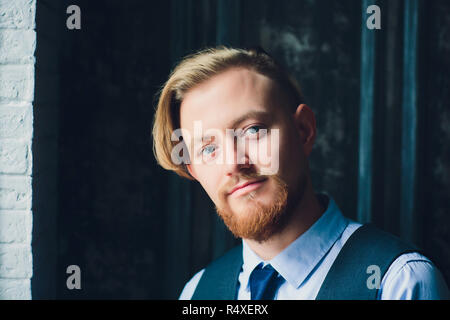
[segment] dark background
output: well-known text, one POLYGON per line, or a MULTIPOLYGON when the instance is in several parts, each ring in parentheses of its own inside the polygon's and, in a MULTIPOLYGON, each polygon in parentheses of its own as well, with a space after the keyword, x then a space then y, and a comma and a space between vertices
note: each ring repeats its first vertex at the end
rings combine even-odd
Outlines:
POLYGON ((196 272, 236 242, 217 218, 210 200, 197 183, 185 180, 158 167, 153 156, 151 132, 156 93, 177 61, 186 54, 207 46, 222 44, 241 46, 260 45, 284 64, 301 84, 307 102, 316 113, 318 130, 317 142, 310 159, 314 185, 317 191, 325 191, 332 195, 346 216, 363 222, 369 221, 422 247, 439 267, 448 281, 450 277, 450 93, 450 2, 446 0, 418 1, 417 50, 405 50, 405 40, 410 29, 404 27, 408 13, 407 0, 372 1, 296 0, 179 0, 95 0, 85 1, 38 0, 36 22, 37 36, 35 104, 33 150, 33 263, 32 294, 34 299, 177 299, 185 282, 196 272), (418 72, 416 93, 417 126, 412 144, 402 142, 402 135, 409 130, 404 124, 408 119, 403 112, 404 92, 408 92, 405 75, 405 58, 410 52, 418 72), (366 97, 374 104, 368 123, 374 134, 368 138, 361 133, 368 129, 359 122, 366 111, 362 107, 361 93, 368 78, 361 65, 367 50, 374 53, 374 95, 366 97), (367 15, 362 10, 369 3, 376 3, 382 9, 381 29, 363 34, 367 15), (76 3, 81 9, 81 30, 67 30, 66 7, 76 3), (68 290, 66 268, 73 263, 81 268, 81 290, 68 290), (367 184, 360 178, 368 173, 372 178, 369 205, 361 216, 362 191, 367 184), (402 157, 402 150, 412 145, 417 148, 413 159, 402 157), (369 149, 370 167, 361 167, 360 156, 369 149), (405 192, 405 178, 413 177, 414 193, 405 192), (364 37, 373 37, 374 43, 364 51, 361 44, 364 37), (413 203, 413 211, 402 211, 405 203, 413 203))

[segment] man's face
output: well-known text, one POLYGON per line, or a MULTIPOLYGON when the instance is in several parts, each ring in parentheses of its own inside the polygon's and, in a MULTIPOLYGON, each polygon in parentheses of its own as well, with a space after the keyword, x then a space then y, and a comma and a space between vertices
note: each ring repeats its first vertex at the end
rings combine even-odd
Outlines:
POLYGON ((184 140, 189 151, 191 163, 188 168, 192 176, 199 181, 216 206, 218 213, 235 236, 260 241, 266 240, 281 229, 287 221, 294 205, 301 199, 305 187, 307 162, 303 150, 299 131, 294 120, 294 112, 289 113, 286 100, 272 80, 265 76, 244 68, 232 68, 189 90, 183 99, 180 110, 180 124, 182 131, 187 130, 190 134, 190 138, 184 140), (199 137, 198 130, 199 123, 202 129, 198 142, 193 141, 199 137))

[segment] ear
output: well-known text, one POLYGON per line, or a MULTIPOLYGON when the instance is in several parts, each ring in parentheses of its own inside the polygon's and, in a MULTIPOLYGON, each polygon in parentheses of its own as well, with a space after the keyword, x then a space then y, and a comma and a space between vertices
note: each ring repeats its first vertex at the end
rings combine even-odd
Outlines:
POLYGON ((300 104, 296 110, 294 117, 294 121, 302 143, 304 152, 308 157, 311 152, 314 144, 316 134, 316 123, 315 116, 312 110, 305 104, 300 104))

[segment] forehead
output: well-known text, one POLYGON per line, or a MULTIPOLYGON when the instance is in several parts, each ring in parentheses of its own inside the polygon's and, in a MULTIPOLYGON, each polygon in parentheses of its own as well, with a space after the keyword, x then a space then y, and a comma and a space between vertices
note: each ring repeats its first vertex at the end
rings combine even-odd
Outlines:
POLYGON ((181 104, 180 113, 180 124, 182 128, 188 129, 192 129, 194 125, 194 121, 201 121, 204 128, 210 128, 225 129, 227 124, 251 111, 266 111, 270 112, 274 110, 273 105, 275 86, 274 82, 269 78, 254 71, 243 68, 233 68, 217 75, 193 88, 186 93, 181 104))

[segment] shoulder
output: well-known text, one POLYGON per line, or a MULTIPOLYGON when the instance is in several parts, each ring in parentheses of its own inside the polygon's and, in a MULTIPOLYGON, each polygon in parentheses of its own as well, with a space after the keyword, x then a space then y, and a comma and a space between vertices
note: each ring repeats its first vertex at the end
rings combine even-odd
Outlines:
POLYGON ((390 266, 382 280, 378 298, 384 300, 424 300, 450 299, 448 287, 441 273, 433 263, 425 256, 418 252, 404 253, 396 259, 390 266))
POLYGON ((197 288, 204 289, 205 279, 200 284, 200 280, 203 278, 204 274, 208 281, 212 280, 219 281, 226 281, 230 279, 230 275, 232 276, 236 266, 241 266, 242 262, 242 244, 239 244, 228 251, 218 258, 214 260, 205 268, 196 273, 186 284, 178 300, 187 300, 192 299, 193 295, 197 288))
POLYGON ((205 268, 195 274, 185 285, 180 295, 179 300, 189 300, 191 299, 200 280, 205 270, 205 268))
POLYGON ((386 232, 373 226, 369 226, 366 230, 367 239, 377 248, 382 250, 378 254, 383 254, 390 252, 387 256, 397 256, 393 262, 389 264, 384 276, 376 298, 386 300, 446 299, 450 298, 448 287, 441 273, 431 260, 419 252, 415 246, 405 242, 397 236, 386 232), (397 253, 402 251, 405 252, 399 255, 397 253))
POLYGON ((448 288, 441 274, 434 264, 426 257, 419 253, 419 250, 396 236, 379 229, 372 225, 364 225, 351 227, 351 237, 347 234, 345 244, 333 265, 338 266, 330 271, 336 271, 332 282, 335 287, 336 272, 341 286, 346 286, 347 281, 353 281, 366 284, 368 279, 368 272, 364 266, 377 265, 384 276, 379 290, 375 292, 373 298, 384 299, 448 299, 448 288), (347 269, 348 265, 354 265, 356 268, 347 269))

